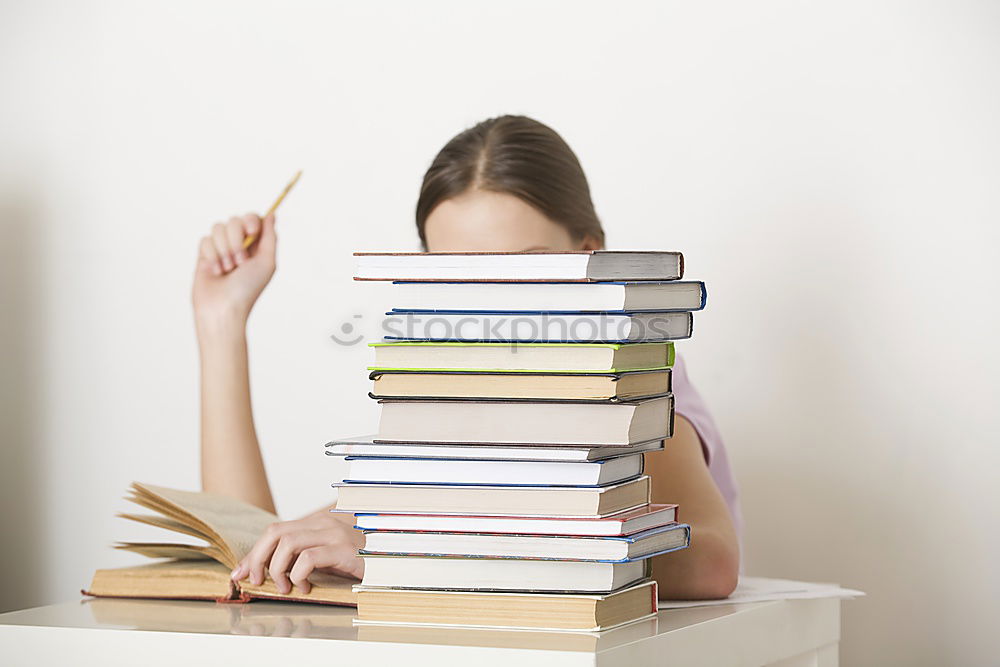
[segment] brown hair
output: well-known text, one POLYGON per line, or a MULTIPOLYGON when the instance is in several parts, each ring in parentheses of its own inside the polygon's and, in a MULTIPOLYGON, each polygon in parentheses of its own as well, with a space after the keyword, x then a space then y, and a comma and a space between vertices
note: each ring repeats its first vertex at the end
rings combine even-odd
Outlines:
POLYGON ((525 116, 505 115, 483 121, 455 136, 440 150, 425 174, 416 208, 416 223, 422 244, 426 247, 425 223, 428 217, 437 205, 470 189, 478 189, 514 195, 537 209, 547 217, 567 229, 576 241, 588 236, 604 245, 604 232, 593 205, 587 180, 577 157, 561 136, 548 126, 525 116))

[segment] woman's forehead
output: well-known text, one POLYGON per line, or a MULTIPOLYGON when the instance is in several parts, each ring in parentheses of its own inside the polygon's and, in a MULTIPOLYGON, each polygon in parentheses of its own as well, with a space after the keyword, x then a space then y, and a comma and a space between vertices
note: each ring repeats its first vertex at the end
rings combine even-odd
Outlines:
POLYGON ((479 190, 474 190, 446 200, 434 208, 427 218, 425 228, 428 250, 436 252, 463 251, 486 251, 567 250, 574 248, 573 240, 567 230, 521 199, 511 194, 479 190))

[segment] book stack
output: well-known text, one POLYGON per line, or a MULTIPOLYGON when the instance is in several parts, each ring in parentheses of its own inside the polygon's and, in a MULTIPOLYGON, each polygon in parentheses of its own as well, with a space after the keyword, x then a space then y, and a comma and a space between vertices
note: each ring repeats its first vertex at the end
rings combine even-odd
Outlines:
POLYGON ((691 336, 692 312, 705 306, 704 284, 681 280, 683 265, 679 252, 593 252, 559 253, 358 253, 358 280, 393 280, 398 307, 386 314, 384 341, 375 344, 372 397, 381 403, 378 435, 327 443, 327 454, 346 457, 347 472, 339 487, 338 511, 352 511, 366 536, 364 578, 357 588, 358 623, 420 624, 598 631, 647 617, 656 612, 656 583, 650 579, 650 558, 688 546, 691 528, 678 521, 677 506, 650 504, 650 479, 643 474, 644 454, 662 449, 674 426, 671 375, 675 340, 691 336))

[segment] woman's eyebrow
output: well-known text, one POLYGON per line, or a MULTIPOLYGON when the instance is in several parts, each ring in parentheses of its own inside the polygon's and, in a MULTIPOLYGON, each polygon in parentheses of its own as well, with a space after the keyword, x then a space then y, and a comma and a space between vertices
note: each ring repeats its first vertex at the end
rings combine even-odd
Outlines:
POLYGON ((550 251, 550 248, 541 246, 534 246, 528 248, 517 251, 518 252, 527 252, 550 251))

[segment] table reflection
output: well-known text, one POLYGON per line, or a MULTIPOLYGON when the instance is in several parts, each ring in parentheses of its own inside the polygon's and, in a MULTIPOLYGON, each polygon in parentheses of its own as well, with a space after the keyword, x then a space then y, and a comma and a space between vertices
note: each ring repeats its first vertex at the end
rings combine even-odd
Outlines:
POLYGON ((637 641, 681 627, 733 613, 735 606, 695 608, 660 612, 657 616, 599 633, 582 633, 487 629, 354 624, 355 609, 344 607, 261 601, 244 604, 230 604, 206 602, 129 599, 91 598, 81 602, 95 628, 278 637, 477 647, 538 649, 564 651, 598 651, 637 641))

